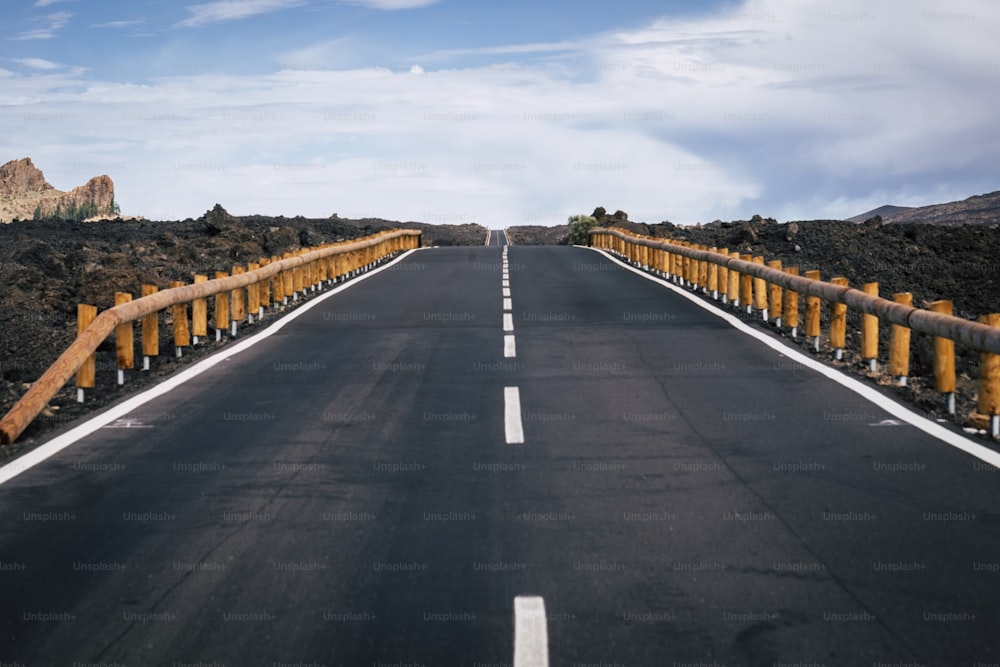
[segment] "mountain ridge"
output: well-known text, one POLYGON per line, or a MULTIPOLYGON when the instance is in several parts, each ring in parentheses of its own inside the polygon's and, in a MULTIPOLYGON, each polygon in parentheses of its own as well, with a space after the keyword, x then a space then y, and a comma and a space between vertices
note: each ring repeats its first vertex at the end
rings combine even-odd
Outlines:
POLYGON ((885 205, 872 210, 846 219, 851 222, 862 222, 876 215, 881 216, 884 224, 920 223, 949 226, 969 224, 991 226, 1000 225, 1000 191, 994 191, 961 200, 918 207, 905 207, 885 205))
POLYGON ((65 192, 58 190, 46 180, 42 171, 36 167, 29 156, 0 165, 0 222, 6 223, 18 219, 30 219, 34 217, 66 217, 70 218, 115 217, 117 212, 114 199, 114 183, 108 175, 95 176, 82 185, 65 192))

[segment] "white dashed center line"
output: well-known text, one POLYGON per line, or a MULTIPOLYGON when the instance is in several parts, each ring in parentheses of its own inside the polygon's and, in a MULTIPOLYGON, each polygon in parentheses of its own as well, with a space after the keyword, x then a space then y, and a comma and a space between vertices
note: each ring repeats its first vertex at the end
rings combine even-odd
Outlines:
POLYGON ((524 444, 524 437, 522 421, 519 391, 519 387, 505 387, 504 392, 505 414, 505 435, 507 444, 524 444))
POLYGON ((503 314, 503 330, 506 332, 510 332, 514 331, 514 326, 512 313, 507 312, 503 314))
POLYGON ((549 663, 548 649, 547 622, 544 601, 541 596, 517 596, 514 600, 515 632, 514 645, 514 658, 513 667, 548 667, 549 663))
POLYGON ((504 354, 505 358, 512 358, 516 357, 516 350, 515 339, 514 335, 504 335, 504 354))

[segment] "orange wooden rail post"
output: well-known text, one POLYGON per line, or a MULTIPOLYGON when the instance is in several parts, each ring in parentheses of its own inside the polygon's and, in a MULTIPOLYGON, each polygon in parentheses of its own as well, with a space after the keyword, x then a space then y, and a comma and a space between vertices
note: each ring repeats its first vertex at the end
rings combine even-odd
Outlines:
MULTIPOLYGON (((1000 437, 1000 354, 981 352, 981 369, 978 404, 978 412, 989 417, 989 435, 994 438, 1000 437)), ((994 327, 1000 327, 1000 313, 992 313, 980 317, 978 322, 994 327)))
MULTIPOLYGON (((747 274, 740 274, 740 304, 748 315, 751 315, 753 310, 753 275, 747 274)), ((753 258, 751 254, 744 254, 740 256, 743 261, 752 262, 753 258)))
MULTIPOLYGON (((821 300, 819 296, 807 295, 805 300, 806 302, 806 312, 805 335, 812 340, 815 351, 819 352, 821 327, 821 300)), ((811 270, 806 272, 805 276, 807 279, 819 281, 822 273, 818 270, 811 270)))
MULTIPOLYGON (((236 338, 238 325, 245 317, 245 291, 243 287, 239 287, 230 292, 231 315, 230 323, 231 329, 231 336, 236 338)), ((234 264, 230 276, 242 275, 246 271, 240 266, 234 264)))
MULTIPOLYGON (((96 364, 96 353, 91 353, 76 372, 77 401, 83 404, 85 397, 85 389, 91 389, 95 388, 96 364)), ((78 303, 78 314, 77 331, 79 336, 93 321, 97 315, 97 306, 78 303)))
MULTIPOLYGON (((263 319, 266 309, 270 305, 271 295, 271 279, 265 279, 258 283, 259 297, 259 303, 260 307, 258 315, 258 319, 263 319)), ((260 267, 264 267, 268 266, 270 262, 268 258, 261 257, 259 260, 260 267)))
MULTIPOLYGON (((879 324, 878 317, 871 314, 865 313, 862 317, 862 358, 867 361, 870 373, 876 373, 878 365, 878 348, 879 344, 878 335, 879 324)), ((876 282, 869 282, 862 285, 862 291, 871 296, 877 297, 879 293, 879 284, 876 282)))
MULTIPOLYGON (((909 370, 909 363, 911 331, 907 327, 897 324, 893 324, 890 340, 890 374, 895 377, 899 386, 906 386, 909 370)), ((912 304, 912 293, 895 293, 892 299, 897 303, 908 306, 912 304)))
MULTIPOLYGON (((191 325, 193 338, 193 344, 197 345, 200 337, 207 338, 208 320, 207 299, 203 298, 199 298, 192 301, 192 321, 191 325)), ((194 284, 204 283, 208 281, 208 275, 194 275, 194 284)), ((178 286, 184 285, 181 282, 178 286)))
MULTIPOLYGON (((798 292, 791 290, 786 290, 783 296, 783 324, 790 329, 790 336, 793 340, 797 338, 797 334, 799 325, 799 296, 798 292)), ((785 273, 794 276, 799 276, 799 269, 796 265, 785 269, 785 273)))
MULTIPOLYGON (((729 269, 728 274, 728 279, 727 292, 728 300, 734 308, 739 308, 740 304, 740 293, 741 277, 739 272, 735 269, 729 269)), ((729 253, 730 259, 739 259, 741 254, 737 251, 733 251, 729 253)))
MULTIPOLYGON (((230 314, 229 292, 219 292, 215 297, 215 323, 216 341, 222 340, 222 332, 229 328, 230 314)), ((216 280, 228 277, 228 273, 216 271, 215 276, 216 280)))
MULTIPOLYGON (((948 414, 955 414, 956 409, 955 404, 956 377, 955 368, 954 341, 940 336, 934 336, 934 364, 935 390, 944 395, 948 414)), ((949 315, 953 315, 953 303, 949 300, 936 300, 929 305, 931 311, 949 315)))
MULTIPOLYGON (((247 324, 253 324, 255 316, 257 316, 260 310, 260 287, 263 283, 258 281, 247 286, 248 296, 247 319, 247 324)), ((262 266, 258 263, 254 262, 248 264, 248 272, 254 272, 262 266)))
POLYGON ((344 278, 344 256, 339 254, 333 257, 334 263, 334 282, 336 283, 343 282, 344 278))
POLYGON ((337 283, 338 274, 337 269, 338 265, 337 260, 338 256, 332 256, 328 258, 329 268, 329 281, 331 286, 337 283))
MULTIPOLYGON (((691 257, 689 264, 689 280, 691 289, 697 291, 700 286, 701 263, 697 258, 691 257)), ((700 250, 700 246, 697 244, 691 244, 690 247, 695 250, 700 250)))
MULTIPOLYGON (((134 344, 133 321, 120 323, 115 330, 117 369, 117 384, 124 385, 124 370, 134 368, 134 344)), ((115 306, 130 302, 132 298, 132 294, 121 292, 115 292, 115 306)))
MULTIPOLYGON (((159 355, 159 312, 149 314, 142 319, 143 370, 146 371, 150 370, 150 358, 159 355)), ((158 292, 158 288, 154 285, 149 285, 145 284, 141 286, 141 294, 143 297, 152 295, 158 292)))
MULTIPOLYGON (((187 305, 184 303, 177 303, 172 306, 173 333, 176 358, 182 357, 182 348, 191 345, 191 340, 188 323, 187 310, 187 305)), ((175 281, 170 284, 170 288, 178 288, 186 286, 182 281, 175 281)))
MULTIPOLYGON (((698 259, 691 257, 689 263, 689 284, 691 289, 697 290, 699 286, 700 270, 700 262, 698 259)), ((689 248, 697 250, 701 248, 696 244, 688 244, 689 248)))
MULTIPOLYGON (((273 294, 272 295, 272 303, 275 309, 279 308, 283 303, 284 305, 287 296, 284 290, 284 281, 283 272, 279 272, 271 278, 273 294)), ((274 263, 281 261, 277 256, 273 256, 270 260, 274 263)))
MULTIPOLYGON (((702 292, 706 294, 710 292, 709 283, 709 262, 705 260, 699 260, 699 271, 698 282, 702 292)), ((699 244, 698 249, 703 250, 707 250, 707 246, 699 244)))
MULTIPOLYGON (((776 327, 780 328, 782 325, 782 314, 783 316, 782 303, 783 291, 781 286, 776 283, 768 283, 769 292, 768 307, 771 314, 774 318, 776 327)), ((777 259, 767 262, 767 267, 777 270, 781 270, 782 266, 782 261, 777 259)))
MULTIPOLYGON (((281 275, 282 279, 283 305, 287 305, 290 298, 294 299, 294 269, 288 269, 283 271, 281 275)), ((287 259, 292 257, 292 254, 287 252, 283 254, 283 259, 287 259)))
POLYGON ((317 281, 320 286, 322 286, 327 283, 328 279, 328 262, 325 258, 321 260, 317 260, 317 266, 318 270, 317 281))
MULTIPOLYGON (((768 319, 768 300, 767 283, 763 278, 753 277, 753 286, 754 308, 758 313, 765 323, 768 319)), ((764 265, 764 260, 763 256, 754 256, 752 260, 754 264, 764 265)))
MULTIPOLYGON (((719 266, 713 262, 706 262, 708 268, 707 285, 708 292, 711 293, 713 300, 719 300, 719 266)), ((709 248, 709 252, 718 253, 718 248, 714 246, 709 248)))
MULTIPOLYGON (((719 296, 722 303, 724 304, 728 303, 728 276, 729 272, 728 267, 721 265, 717 265, 718 277, 718 283, 720 294, 719 296)), ((729 248, 722 248, 718 251, 720 255, 729 256, 729 248)))
MULTIPOLYGON (((842 360, 846 341, 847 307, 846 303, 834 302, 830 302, 830 342, 836 360, 842 360)), ((835 285, 842 286, 848 286, 848 279, 845 277, 833 277, 830 282, 835 285)))
POLYGON ((303 283, 304 276, 303 275, 303 266, 296 266, 291 271, 291 292, 293 301, 296 301, 304 290, 303 283))

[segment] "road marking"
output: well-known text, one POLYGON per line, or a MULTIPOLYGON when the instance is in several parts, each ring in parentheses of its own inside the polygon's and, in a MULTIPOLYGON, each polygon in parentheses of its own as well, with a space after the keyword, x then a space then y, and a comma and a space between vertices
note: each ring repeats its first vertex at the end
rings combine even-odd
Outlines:
POLYGON ((514 330, 514 326, 512 313, 503 313, 503 330, 506 332, 511 332, 514 330))
POLYGON ((512 299, 510 298, 504 298, 503 301, 503 310, 506 311, 511 311, 512 309, 512 299))
POLYGON ((509 279, 506 279, 502 280, 502 287, 510 287, 510 283, 509 279))
POLYGON ((507 287, 503 287, 502 290, 502 296, 505 297, 511 297, 511 290, 509 286, 507 287))
POLYGON ((122 419, 117 419, 109 425, 104 426, 104 428, 153 428, 153 426, 144 424, 139 420, 127 418, 120 418, 122 419))
POLYGON ((546 613, 543 598, 539 596, 517 596, 514 600, 515 632, 514 645, 514 658, 513 667, 548 667, 549 663, 546 613))
POLYGON ((0 485, 5 483, 101 428, 133 412, 141 406, 159 397, 241 352, 279 332, 285 326, 332 296, 364 281, 400 262, 409 255, 421 249, 407 251, 391 262, 361 275, 300 306, 272 323, 268 328, 226 348, 167 379, 144 392, 130 398, 89 419, 78 426, 30 451, 0 468, 0 485))
POLYGON ((590 248, 631 271, 651 281, 662 285, 722 319, 738 330, 861 396, 893 416, 910 424, 928 435, 996 467, 1000 467, 1000 453, 977 443, 922 416, 857 380, 819 362, 763 332, 752 328, 736 317, 680 287, 627 265, 608 253, 596 248, 590 248))
POLYGON ((519 387, 504 387, 505 416, 505 435, 507 444, 524 444, 524 439, 519 391, 519 387))
POLYGON ((504 335, 504 354, 505 358, 512 358, 516 357, 515 335, 504 335))

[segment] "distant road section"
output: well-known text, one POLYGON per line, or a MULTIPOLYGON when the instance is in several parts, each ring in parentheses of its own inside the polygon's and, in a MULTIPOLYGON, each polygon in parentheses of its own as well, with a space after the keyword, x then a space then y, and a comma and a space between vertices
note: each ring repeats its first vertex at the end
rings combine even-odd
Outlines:
POLYGON ((489 230, 486 245, 492 247, 501 247, 509 245, 509 240, 505 231, 501 229, 499 230, 489 230))
POLYGON ((990 664, 1000 652, 995 613, 1000 584, 1000 487, 997 470, 897 420, 864 399, 743 334, 683 297, 633 274, 599 253, 573 247, 475 247, 419 250, 355 287, 329 297, 275 334, 0 486, 0 662, 17 664, 452 665, 551 665, 941 665, 990 664))

